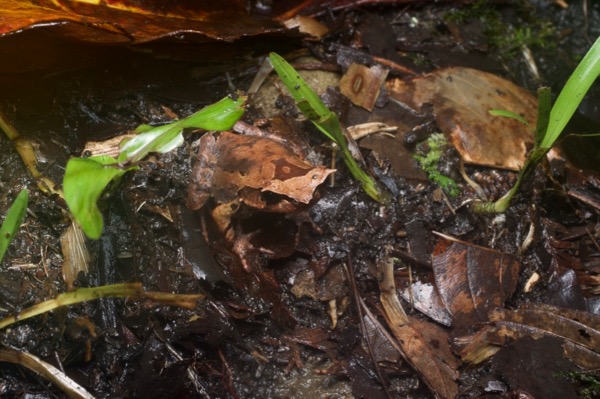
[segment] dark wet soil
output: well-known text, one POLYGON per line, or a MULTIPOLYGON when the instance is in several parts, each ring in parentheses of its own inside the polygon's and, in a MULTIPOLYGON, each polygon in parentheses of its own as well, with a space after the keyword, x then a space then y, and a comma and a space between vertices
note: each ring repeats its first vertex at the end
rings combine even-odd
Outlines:
MULTIPOLYGON (((599 313, 598 288, 589 281, 598 276, 598 206, 577 198, 599 198, 598 180, 592 172, 577 174, 558 162, 538 169, 502 218, 474 214, 465 202, 475 195, 458 173, 458 154, 451 148, 443 155, 440 169, 458 181, 462 194, 452 198, 416 170, 410 175, 396 172, 390 162, 365 149, 367 166, 393 196, 392 203, 383 207, 364 194, 339 161, 334 187, 324 184, 311 204, 285 216, 243 207, 232 219, 237 233, 249 236, 248 262, 252 270, 245 270, 228 242, 216 231, 207 209, 194 214, 185 208, 187 191, 199 133, 187 133, 185 145, 170 153, 148 159, 102 202, 106 230, 99 240, 87 242, 93 258, 88 275, 81 275, 76 285, 83 287, 138 281, 148 290, 208 294, 195 311, 163 306, 148 301, 100 300, 58 310, 11 326, 0 334, 2 345, 32 353, 60 368, 97 398, 367 398, 434 397, 417 373, 393 351, 381 346, 377 364, 363 342, 364 324, 357 312, 358 297, 385 324, 379 297, 380 263, 392 256, 399 259, 395 278, 400 289, 417 280, 431 281, 431 255, 439 232, 519 257, 521 272, 515 293, 506 303, 509 308, 524 303, 547 303, 599 313), (542 278, 532 291, 525 292, 525 285, 534 271, 542 278), (520 248, 533 224, 534 240, 522 254, 520 248), (581 283, 562 282, 561 277, 574 270, 581 283), (567 195, 567 186, 581 195, 567 195)), ((164 106, 181 116, 249 85, 267 51, 287 52, 303 47, 319 64, 342 67, 374 55, 422 72, 445 66, 467 66, 499 74, 533 90, 539 85, 527 70, 522 57, 492 44, 490 24, 468 6, 432 5, 382 5, 328 13, 318 17, 333 30, 322 42, 281 36, 223 45, 223 70, 211 70, 195 57, 169 58, 156 49, 90 47, 53 36, 52 30, 26 32, 0 39, 0 47, 27 52, 27 58, 44 47, 81 57, 69 62, 63 61, 35 69, 7 71, 0 83, 0 107, 24 135, 35 140, 45 158, 39 169, 59 182, 67 157, 79 155, 86 141, 109 137, 140 124, 168 121, 164 106), (465 15, 447 19, 456 9, 465 15)), ((0 308, 6 316, 65 291, 59 237, 68 225, 64 203, 40 193, 7 139, 0 139, 0 215, 23 187, 30 190, 29 216, 2 263, 0 274, 0 308)), ((556 27, 545 46, 531 45, 543 82, 559 88, 588 41, 600 33, 598 3, 589 4, 589 31, 581 31, 582 2, 573 2, 564 10, 548 2, 486 4, 503 23, 530 24, 534 32, 547 20, 556 27)), ((526 353, 533 365, 561 359, 559 343, 548 339, 522 349, 520 340, 478 367, 464 368, 460 380, 461 397, 514 397, 519 390, 540 398, 578 397, 577 386, 544 370, 543 379, 555 389, 550 394, 539 378, 521 378, 528 368, 510 368, 520 353, 526 353), (540 360, 546 346, 559 349, 540 360)), ((0 397, 55 398, 64 395, 45 380, 16 365, 1 364, 0 397)), ((411 126, 422 125, 400 141, 407 152, 437 129, 432 115, 415 115, 388 101, 378 108, 381 118, 393 118, 411 126)), ((467 165, 467 171, 491 199, 500 197, 514 183, 515 173, 467 165)), ((346 125, 365 122, 370 114, 344 101, 334 89, 327 97, 346 125)), ((587 99, 574 127, 583 133, 598 125, 598 89, 587 99)), ((332 150, 310 124, 297 122, 307 136, 316 158, 328 163, 332 150)), ((597 152, 581 153, 579 141, 566 147, 583 168, 597 167, 597 152)), ((277 103, 283 116, 298 115, 292 103, 281 97, 277 103)), ((259 105, 251 103, 244 119, 249 123, 262 117, 259 105)), ((466 331, 447 330, 452 337, 474 332, 477 325, 466 331)), ((562 362, 551 370, 570 371, 574 366, 562 362)), ((369 138, 363 148, 377 148, 377 139, 369 138)), ((409 311, 418 318, 429 320, 414 309, 409 311)), ((394 69, 390 75, 406 75, 394 69)))

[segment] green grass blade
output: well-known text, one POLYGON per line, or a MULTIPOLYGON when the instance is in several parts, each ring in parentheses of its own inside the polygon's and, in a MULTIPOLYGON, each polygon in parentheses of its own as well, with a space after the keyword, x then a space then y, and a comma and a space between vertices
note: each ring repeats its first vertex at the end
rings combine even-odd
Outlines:
POLYGON ((547 131, 539 147, 547 149, 551 148, 578 107, 594 81, 600 74, 600 36, 584 57, 568 80, 558 97, 550 113, 550 119, 547 131))
POLYGON ((329 110, 316 93, 289 63, 276 53, 270 53, 269 57, 273 67, 296 102, 297 106, 301 111, 321 132, 338 145, 342 152, 343 159, 354 178, 360 182, 363 189, 366 193, 378 202, 388 202, 388 195, 382 191, 375 182, 358 164, 349 152, 348 145, 338 118, 336 114, 329 110))
POLYGON ((306 82, 291 65, 276 53, 270 53, 269 58, 274 68, 298 105, 301 110, 309 119, 313 120, 325 117, 331 112, 320 99, 318 96, 306 82))
POLYGON ((0 228, 0 263, 8 248, 24 219, 26 213, 28 202, 28 190, 22 190, 17 197, 7 212, 6 217, 0 228))
POLYGON ((181 127, 186 128, 200 128, 206 130, 212 130, 221 131, 230 129, 240 118, 244 113, 244 105, 247 97, 239 97, 236 101, 229 98, 225 98, 213 104, 207 106, 199 111, 180 121, 181 127))
POLYGON ((548 87, 542 87, 538 89, 538 100, 537 119, 535 135, 534 148, 536 149, 540 148, 548 128, 550 118, 551 108, 551 89, 548 87))
POLYGON ((73 158, 68 161, 63 182, 65 200, 75 219, 89 238, 96 239, 100 237, 103 227, 102 215, 97 205, 98 200, 108 185, 114 180, 119 178, 127 172, 138 168, 135 166, 123 167, 142 159, 152 152, 165 153, 184 143, 182 133, 184 128, 200 128, 208 130, 225 130, 231 128, 244 113, 245 98, 241 97, 235 101, 229 98, 225 98, 181 120, 161 126, 140 125, 136 130, 139 134, 121 145, 121 152, 117 160, 108 156, 104 156, 85 158, 73 158))

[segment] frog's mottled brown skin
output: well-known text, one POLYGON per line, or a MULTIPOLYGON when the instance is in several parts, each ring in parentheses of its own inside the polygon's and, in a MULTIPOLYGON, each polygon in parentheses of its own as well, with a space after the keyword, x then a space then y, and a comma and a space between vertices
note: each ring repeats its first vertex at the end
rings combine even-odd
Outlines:
POLYGON ((248 263, 246 254, 254 250, 268 255, 267 248, 250 248, 250 238, 254 233, 236 234, 235 226, 232 226, 232 219, 239 209, 241 204, 245 204, 247 209, 275 213, 293 213, 303 204, 308 204, 313 198, 315 189, 334 171, 321 166, 313 166, 298 155, 289 147, 282 143, 269 138, 236 134, 228 131, 220 133, 207 133, 200 141, 198 160, 194 166, 188 192, 188 207, 194 210, 200 209, 212 198, 215 204, 210 213, 214 223, 231 247, 232 252, 237 254, 245 270, 250 271, 251 267, 248 263), (264 196, 266 192, 277 194, 266 200, 264 196))
POLYGON ((315 190, 333 170, 319 166, 315 167, 297 156, 292 150, 278 142, 266 138, 234 134, 230 132, 208 133, 201 139, 197 162, 193 169, 188 194, 188 206, 194 210, 201 208, 211 196, 220 204, 228 203, 237 199, 253 207, 274 212, 289 212, 292 200, 299 203, 309 203, 315 190), (281 203, 267 204, 261 197, 261 193, 267 191, 283 196, 281 203))

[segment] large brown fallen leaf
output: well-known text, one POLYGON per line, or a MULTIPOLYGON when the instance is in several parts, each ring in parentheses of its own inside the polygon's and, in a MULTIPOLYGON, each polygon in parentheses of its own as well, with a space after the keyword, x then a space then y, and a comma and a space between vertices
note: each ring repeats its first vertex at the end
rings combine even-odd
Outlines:
POLYGON ((532 130, 536 124, 537 100, 529 92, 508 81, 491 74, 468 68, 455 67, 438 70, 426 75, 405 80, 401 79, 389 80, 386 85, 390 98, 420 113, 424 104, 432 104, 438 126, 447 135, 462 157, 465 162, 475 164, 517 170, 524 164, 525 155, 533 142, 532 130), (529 127, 511 118, 493 116, 487 111, 497 109, 515 112, 529 122, 529 127))
POLYGON ((36 27, 59 26, 63 33, 78 40, 107 43, 130 42, 138 43, 181 34, 196 34, 202 37, 226 41, 230 41, 243 37, 283 30, 283 26, 275 21, 257 18, 246 12, 246 2, 238 0, 227 0, 216 3, 206 2, 166 2, 158 0, 141 2, 122 0, 113 1, 41 0, 37 1, 25 0, 5 0, 0 3, 0 36, 36 27))

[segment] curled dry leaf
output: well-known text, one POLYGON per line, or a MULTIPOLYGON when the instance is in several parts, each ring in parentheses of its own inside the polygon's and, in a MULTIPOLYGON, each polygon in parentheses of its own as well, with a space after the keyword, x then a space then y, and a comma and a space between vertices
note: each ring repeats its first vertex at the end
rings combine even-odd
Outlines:
POLYGON ((460 352, 464 361, 478 363, 486 359, 489 354, 493 354, 495 348, 509 341, 529 336, 535 338, 546 336, 557 337, 564 340, 563 348, 567 356, 582 367, 596 368, 600 367, 600 316, 588 312, 570 309, 559 308, 547 305, 537 304, 533 305, 525 305, 516 310, 499 310, 491 312, 490 319, 493 325, 485 327, 474 335, 470 337, 461 338, 460 341, 468 344, 460 352))
POLYGON ((315 190, 333 170, 318 166, 314 166, 296 156, 291 149, 273 140, 257 137, 239 135, 229 132, 223 132, 219 134, 209 133, 202 137, 198 156, 199 160, 194 167, 188 193, 188 204, 191 209, 200 209, 212 195, 218 203, 228 203, 238 199, 256 208, 276 211, 290 208, 285 206, 269 205, 260 195, 265 192, 278 194, 300 203, 307 203, 311 201, 315 190))
POLYGON ((246 36, 275 32, 283 29, 281 24, 272 20, 255 18, 247 12, 245 2, 234 0, 226 0, 212 5, 208 2, 166 2, 155 0, 141 2, 122 0, 105 2, 42 0, 38 1, 16 0, 7 0, 0 3, 0 14, 2 18, 0 25, 0 35, 43 26, 59 26, 64 33, 81 41, 87 41, 107 43, 130 42, 145 42, 182 33, 195 33, 211 39, 230 41, 246 36))
POLYGON ((508 81, 491 74, 467 68, 455 67, 438 70, 426 75, 405 80, 401 79, 389 80, 386 85, 390 98, 420 113, 424 104, 432 104, 438 126, 447 135, 466 163, 517 170, 524 164, 526 153, 533 144, 533 129, 536 123, 537 113, 537 99, 527 91, 508 81), (511 118, 493 116, 488 113, 492 109, 511 111, 520 115, 529 122, 529 127, 511 118))

